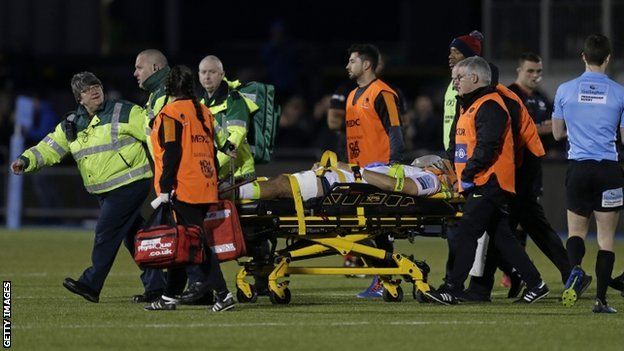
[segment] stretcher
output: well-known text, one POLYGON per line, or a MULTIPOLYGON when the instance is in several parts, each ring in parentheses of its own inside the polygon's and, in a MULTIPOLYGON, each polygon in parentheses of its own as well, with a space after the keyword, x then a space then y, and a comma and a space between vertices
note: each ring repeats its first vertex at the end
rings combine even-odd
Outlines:
POLYGON ((367 245, 371 240, 381 235, 391 235, 396 239, 413 239, 417 236, 446 236, 447 227, 461 217, 463 200, 459 194, 445 192, 426 197, 418 197, 396 192, 385 192, 369 184, 359 183, 335 183, 323 197, 302 201, 296 180, 289 176, 294 199, 247 201, 238 202, 237 206, 245 237, 249 239, 266 238, 271 242, 268 254, 255 255, 242 263, 236 278, 238 302, 256 302, 258 294, 249 277, 268 279, 269 300, 275 304, 288 304, 291 300, 290 281, 285 279, 292 275, 379 275, 383 288, 383 299, 389 302, 402 301, 404 293, 400 285, 401 280, 393 277, 401 277, 413 287, 412 296, 416 298, 430 289, 427 280, 428 266, 423 262, 399 253, 393 253, 367 245), (333 255, 358 255, 365 263, 365 267, 342 267, 290 266, 295 262, 308 261, 333 255), (277 249, 276 244, 278 238, 285 239, 285 247, 277 249))

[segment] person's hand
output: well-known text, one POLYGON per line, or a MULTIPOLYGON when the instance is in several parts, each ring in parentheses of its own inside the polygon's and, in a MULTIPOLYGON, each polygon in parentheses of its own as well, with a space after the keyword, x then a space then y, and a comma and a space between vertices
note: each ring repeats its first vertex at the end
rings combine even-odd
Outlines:
POLYGON ((169 193, 160 193, 159 196, 160 201, 161 199, 161 203, 169 203, 171 199, 171 197, 169 193))
POLYGON ((166 203, 170 203, 173 198, 174 191, 170 192, 172 193, 160 193, 158 197, 157 197, 150 203, 151 207, 155 209, 159 207, 161 204, 166 203))
POLYGON ((25 165, 24 161, 21 159, 16 159, 11 165, 11 170, 15 175, 19 175, 23 174, 25 166, 25 165))
POLYGON ((472 187, 473 189, 475 185, 474 182, 469 182, 461 181, 461 187, 465 193, 466 192, 472 190, 472 187))
POLYGON ((233 159, 236 159, 237 157, 237 150, 235 149, 230 149, 225 151, 226 154, 233 159))

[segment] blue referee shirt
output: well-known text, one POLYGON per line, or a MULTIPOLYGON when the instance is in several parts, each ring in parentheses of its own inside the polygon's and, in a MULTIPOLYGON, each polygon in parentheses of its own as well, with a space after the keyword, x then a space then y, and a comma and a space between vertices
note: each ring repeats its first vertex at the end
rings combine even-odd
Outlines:
POLYGON ((624 87, 610 79, 605 74, 593 72, 585 72, 579 78, 560 84, 555 97, 552 119, 563 119, 566 125, 569 145, 568 159, 577 160, 610 160, 617 161, 616 136, 619 127, 623 127, 624 105, 624 87))

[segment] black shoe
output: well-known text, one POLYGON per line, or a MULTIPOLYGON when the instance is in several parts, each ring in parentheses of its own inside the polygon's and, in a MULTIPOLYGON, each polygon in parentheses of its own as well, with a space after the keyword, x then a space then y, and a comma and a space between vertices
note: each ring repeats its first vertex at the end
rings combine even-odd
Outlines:
POLYGON ((549 294, 549 290, 546 284, 542 281, 538 286, 529 289, 529 288, 525 289, 522 297, 513 303, 524 303, 531 304, 545 297, 549 294))
POLYGON ((183 304, 189 304, 197 301, 201 299, 209 292, 211 292, 210 286, 208 283, 200 282, 195 282, 189 286, 189 288, 180 295, 178 301, 183 304))
POLYGON ((624 273, 619 276, 612 278, 609 284, 610 287, 621 292, 623 297, 624 295, 624 273))
POLYGON ((63 282, 63 286, 71 292, 81 296, 87 300, 94 303, 99 303, 99 294, 92 289, 86 285, 78 281, 76 281, 71 278, 66 278, 63 282))
POLYGON ((463 285, 459 288, 456 287, 452 284, 445 282, 439 286, 435 291, 439 293, 450 293, 456 295, 464 291, 463 285))
POLYGON ((443 292, 431 290, 424 292, 425 296, 432 301, 445 305, 454 305, 458 303, 459 301, 454 295, 448 292, 443 292))
POLYGON ((135 303, 150 303, 155 301, 165 292, 162 290, 153 290, 151 291, 147 291, 142 294, 134 295, 131 300, 135 303))
POLYGON ((225 298, 216 302, 211 308, 212 312, 223 312, 231 309, 235 307, 235 301, 232 294, 228 292, 228 293, 225 298))
POLYGON ((190 302, 180 302, 181 304, 188 305, 202 305, 209 306, 215 304, 216 300, 215 297, 214 292, 209 290, 208 292, 204 293, 204 295, 198 299, 194 301, 190 302))
POLYGON ((145 306, 144 309, 148 311, 165 310, 176 310, 177 299, 171 298, 163 295, 151 303, 145 306))
POLYGON ((456 295, 457 300, 460 302, 476 302, 474 303, 483 302, 491 302, 491 297, 488 295, 477 293, 469 289, 467 289, 461 293, 456 295))
POLYGON ((590 285, 593 279, 592 276, 586 275, 582 278, 579 291, 578 296, 579 297, 585 292, 590 285))
POLYGON ((594 305, 592 309, 592 312, 597 313, 617 313, 617 310, 609 306, 606 302, 604 303, 598 299, 596 299, 594 305))
POLYGON ((509 274, 510 281, 510 285, 507 297, 510 298, 516 298, 525 286, 525 283, 517 272, 513 272, 510 276, 509 274))

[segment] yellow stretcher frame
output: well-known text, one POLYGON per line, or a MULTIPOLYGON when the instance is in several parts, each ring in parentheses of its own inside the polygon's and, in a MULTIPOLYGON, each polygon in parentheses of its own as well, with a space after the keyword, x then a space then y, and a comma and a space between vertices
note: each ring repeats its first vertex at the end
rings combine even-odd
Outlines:
MULTIPOLYGON (((305 275, 379 275, 383 289, 383 300, 390 302, 397 302, 402 300, 403 292, 400 284, 401 280, 393 280, 391 276, 402 276, 405 280, 413 285, 413 295, 416 299, 417 292, 424 293, 430 290, 426 277, 416 263, 406 256, 401 254, 393 254, 384 250, 361 244, 362 241, 373 239, 378 234, 366 233, 367 218, 363 207, 356 207, 356 215, 349 218, 354 225, 349 228, 349 235, 321 236, 308 233, 308 229, 317 226, 322 226, 322 222, 333 217, 306 216, 298 183, 293 175, 287 175, 292 190, 296 217, 290 216, 279 217, 286 222, 292 222, 296 218, 297 235, 288 236, 295 241, 300 241, 309 245, 302 248, 289 250, 284 254, 276 258, 275 265, 262 267, 260 273, 256 267, 255 272, 268 277, 268 286, 271 302, 275 304, 288 304, 291 299, 291 293, 289 287, 290 281, 282 279, 294 274, 305 275), (396 267, 375 267, 371 266, 354 268, 348 267, 293 267, 289 265, 294 261, 315 258, 322 254, 346 255, 352 254, 362 257, 366 263, 367 258, 383 259, 394 263, 396 267)), ((236 277, 237 295, 239 302, 255 302, 257 298, 257 293, 251 284, 245 280, 254 273, 248 264, 243 263, 236 277)), ((450 193, 439 193, 429 197, 434 199, 447 200, 453 203, 463 201, 459 195, 450 193)), ((329 170, 335 169, 336 158, 325 152, 320 165, 329 170)), ((393 226, 391 222, 395 222, 397 218, 376 218, 378 222, 388 222, 389 229, 393 226)), ((462 212, 456 212, 454 218, 461 218, 462 212)), ((418 216, 413 217, 417 220, 418 216)))
MULTIPOLYGON (((402 301, 403 295, 399 280, 392 280, 391 277, 395 275, 404 277, 406 281, 411 282, 415 291, 428 292, 430 288, 423 273, 416 264, 406 256, 401 254, 391 254, 384 250, 364 245, 357 242, 373 238, 368 234, 354 234, 343 237, 327 238, 311 238, 307 237, 298 239, 308 241, 315 244, 288 252, 288 256, 279 257, 274 267, 270 267, 270 273, 267 269, 269 290, 271 301, 275 304, 286 304, 290 302, 291 296, 289 285, 290 281, 280 279, 293 275, 379 275, 384 289, 383 297, 385 301, 402 301), (295 260, 318 255, 331 250, 343 256, 350 254, 356 254, 366 258, 388 259, 388 255, 397 267, 361 267, 357 268, 341 267, 293 267, 289 265, 295 260)), ((255 302, 256 294, 251 285, 245 279, 251 275, 246 266, 239 270, 236 278, 237 294, 240 302, 255 302)))

